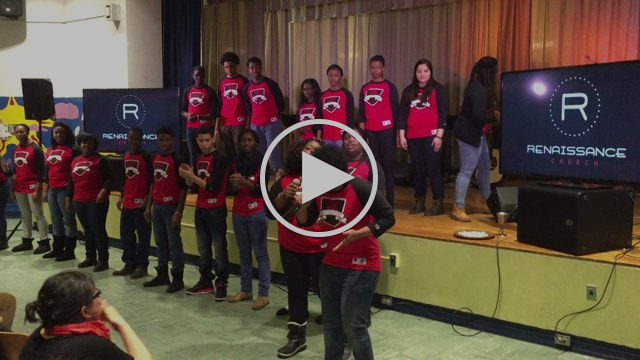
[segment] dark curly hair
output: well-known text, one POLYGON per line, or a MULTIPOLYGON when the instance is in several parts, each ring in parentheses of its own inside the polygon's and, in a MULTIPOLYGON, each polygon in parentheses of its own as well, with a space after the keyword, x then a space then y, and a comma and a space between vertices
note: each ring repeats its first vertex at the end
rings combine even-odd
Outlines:
POLYGON ((220 60, 220 65, 224 65, 225 62, 231 62, 237 65, 238 64, 240 63, 240 60, 237 54, 233 52, 227 52, 223 54, 220 60))
POLYGON ((81 312, 82 308, 91 304, 95 291, 95 283, 92 277, 87 273, 80 271, 65 271, 50 277, 46 280, 40 289, 36 300, 25 305, 25 322, 34 323, 40 321, 45 328, 50 328, 57 325, 80 323, 84 321, 81 312))
POLYGON ((316 158, 346 173, 348 169, 348 165, 346 157, 342 150, 336 146, 331 144, 321 146, 318 150, 314 151, 312 155, 316 158))
POLYGON ((60 145, 65 145, 71 147, 75 146, 75 136, 72 130, 69 125, 63 122, 54 122, 53 128, 52 126, 51 131, 51 146, 54 148, 60 145), (63 144, 59 144, 54 137, 54 131, 57 126, 63 129, 65 133, 65 140, 63 144))
POLYGON ((288 147, 285 159, 284 169, 287 174, 302 174, 302 152, 306 145, 313 141, 314 141, 322 145, 321 141, 313 139, 305 139, 292 144, 288 147))

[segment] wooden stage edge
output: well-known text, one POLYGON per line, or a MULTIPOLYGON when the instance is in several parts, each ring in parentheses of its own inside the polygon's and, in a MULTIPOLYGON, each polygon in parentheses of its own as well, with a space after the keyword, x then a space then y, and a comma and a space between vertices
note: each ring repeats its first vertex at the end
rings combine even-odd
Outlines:
MULTIPOLYGON (((500 228, 484 203, 477 188, 470 187, 467 196, 467 212, 473 221, 466 223, 456 221, 449 217, 452 207, 454 194, 453 183, 445 183, 445 214, 432 217, 425 216, 421 213, 412 215, 408 214, 408 209, 412 207, 414 203, 412 187, 402 186, 395 186, 395 207, 396 225, 388 232, 404 236, 422 238, 428 241, 446 241, 478 246, 493 247, 497 246, 501 249, 533 253, 550 256, 563 257, 588 261, 607 263, 613 263, 618 255, 626 251, 625 255, 618 259, 618 265, 640 267, 640 224, 640 205, 636 204, 634 209, 633 232, 633 249, 623 249, 578 256, 526 244, 517 241, 517 223, 507 223, 504 228, 504 236, 497 237, 500 228), (465 240, 454 236, 455 231, 482 231, 497 235, 493 238, 488 240, 465 240)), ((196 195, 187 195, 187 206, 195 206, 196 195)), ((228 210, 232 208, 233 197, 227 197, 228 210)), ((430 203, 430 198, 427 199, 427 208, 430 203)))

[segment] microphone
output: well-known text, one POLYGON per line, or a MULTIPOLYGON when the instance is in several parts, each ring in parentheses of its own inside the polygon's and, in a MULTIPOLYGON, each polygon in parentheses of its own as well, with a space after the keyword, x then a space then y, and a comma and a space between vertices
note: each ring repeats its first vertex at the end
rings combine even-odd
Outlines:
MULTIPOLYGON (((289 218, 299 210, 301 206, 301 204, 296 203, 286 211, 282 216, 285 219, 289 218)), ((301 182, 302 181, 298 178, 297 178, 293 180, 292 183, 298 186, 300 186, 301 182)))

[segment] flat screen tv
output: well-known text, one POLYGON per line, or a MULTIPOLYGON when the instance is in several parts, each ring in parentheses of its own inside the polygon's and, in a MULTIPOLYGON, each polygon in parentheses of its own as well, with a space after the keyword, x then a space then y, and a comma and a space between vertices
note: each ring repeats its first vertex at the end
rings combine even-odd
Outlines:
POLYGON ((170 126, 174 131, 174 148, 179 151, 181 133, 179 108, 180 94, 178 88, 160 88, 156 89, 83 89, 84 125, 84 131, 97 135, 100 141, 98 151, 122 153, 128 149, 127 142, 128 129, 137 126, 144 130, 144 149, 150 152, 157 152, 159 148, 156 139, 156 131, 161 126, 170 126))
POLYGON ((640 178, 640 61, 630 61, 502 73, 502 102, 501 171, 506 174, 540 175, 555 179, 607 184, 639 184, 640 178))

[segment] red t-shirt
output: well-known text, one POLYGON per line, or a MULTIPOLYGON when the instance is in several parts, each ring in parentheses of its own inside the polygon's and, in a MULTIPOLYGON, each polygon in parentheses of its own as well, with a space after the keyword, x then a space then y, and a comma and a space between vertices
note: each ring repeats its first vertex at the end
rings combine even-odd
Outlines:
POLYGON ((43 181, 44 159, 44 155, 42 150, 36 143, 32 143, 26 146, 17 145, 13 152, 13 156, 15 179, 13 186, 15 192, 28 194, 35 191, 38 183, 43 181))
POLYGON ((145 197, 149 195, 151 176, 149 169, 150 164, 149 163, 150 158, 149 154, 145 152, 141 152, 134 154, 127 152, 124 156, 124 169, 125 175, 123 193, 123 208, 128 209, 138 209, 143 205, 145 197))
POLYGON ((48 183, 50 188, 61 188, 67 186, 71 175, 71 164, 73 157, 72 149, 66 145, 58 145, 58 146, 47 149, 46 156, 46 163, 48 171, 48 183))
POLYGON ((152 196, 154 204, 167 205, 171 205, 179 203, 180 189, 186 189, 186 185, 183 179, 179 175, 178 168, 184 161, 175 152, 166 155, 156 154, 153 158, 153 187, 152 196))
MULTIPOLYGON (((341 88, 337 90, 326 90, 321 95, 320 102, 322 105, 322 114, 325 119, 335 121, 344 125, 351 126, 353 119, 348 118, 352 116, 353 106, 353 98, 348 90, 341 88)), ((343 131, 340 128, 332 126, 324 126, 322 138, 328 140, 341 140, 343 131)))
POLYGON ((436 89, 434 88, 431 93, 426 102, 420 102, 423 93, 423 89, 419 89, 415 100, 411 101, 407 122, 407 128, 405 136, 408 139, 429 137, 437 135, 438 125, 438 110, 436 98, 436 89))
MULTIPOLYGON (((227 205, 225 200, 228 175, 228 169, 224 171, 223 177, 221 180, 220 186, 217 192, 208 191, 206 188, 199 187, 196 203, 196 207, 209 209, 227 205)), ((217 150, 207 155, 199 154, 197 158, 195 171, 197 176, 209 183, 213 175, 214 167, 217 157, 221 155, 217 150)))
MULTIPOLYGON (((252 195, 247 188, 243 186, 239 190, 238 194, 234 197, 234 201, 232 211, 235 215, 242 216, 251 216, 264 209, 264 200, 262 196, 257 197, 252 195)), ((246 179, 259 187, 260 185, 260 169, 258 169, 255 174, 246 179)), ((232 170, 233 173, 238 173, 234 163, 232 170)))
POLYGON ((280 115, 275 97, 268 85, 266 78, 257 84, 251 81, 246 85, 246 93, 251 109, 251 124, 258 126, 262 126, 269 125, 280 120, 280 115))
POLYGON ((186 89, 183 95, 182 104, 182 110, 194 115, 204 115, 211 114, 213 119, 205 120, 191 121, 187 120, 186 123, 188 128, 198 128, 202 126, 211 126, 216 115, 217 103, 217 98, 212 88, 206 85, 200 88, 193 86, 186 89))
POLYGON ((365 125, 366 130, 373 131, 381 131, 394 128, 394 111, 392 105, 392 98, 397 108, 398 102, 397 90, 393 84, 385 80, 380 82, 369 82, 362 87, 360 96, 361 98, 360 104, 361 106, 360 110, 363 114, 366 120, 365 125))
POLYGON ((225 77, 220 81, 218 90, 219 92, 221 125, 226 126, 245 126, 246 124, 247 115, 241 92, 244 86, 248 81, 245 77, 239 75, 232 78, 225 77))
MULTIPOLYGON (((318 108, 316 102, 312 103, 305 103, 299 106, 297 112, 298 118, 300 122, 317 119, 318 113, 318 108)), ((312 125, 301 127, 300 132, 301 139, 305 140, 307 139, 314 138, 315 136, 312 125)))
POLYGON ((100 164, 103 158, 98 154, 92 155, 94 156, 86 157, 81 155, 74 158, 71 165, 71 177, 73 181, 74 190, 73 193, 73 200, 77 202, 95 202, 98 195, 104 186, 104 182, 100 170, 100 164))

